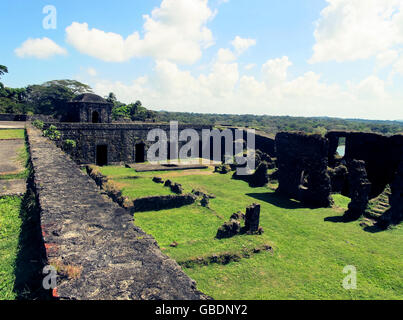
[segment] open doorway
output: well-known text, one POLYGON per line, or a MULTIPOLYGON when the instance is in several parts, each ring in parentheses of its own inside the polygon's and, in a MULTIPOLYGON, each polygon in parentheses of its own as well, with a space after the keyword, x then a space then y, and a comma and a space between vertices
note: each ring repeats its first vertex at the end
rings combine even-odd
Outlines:
POLYGON ((140 143, 135 145, 135 162, 138 163, 144 163, 145 161, 145 145, 144 143, 140 143))
POLYGON ((96 111, 95 110, 92 114, 92 123, 99 123, 100 121, 99 117, 99 113, 96 111))
POLYGON ((108 146, 106 145, 97 145, 96 150, 96 164, 99 166, 104 166, 108 164, 108 146))

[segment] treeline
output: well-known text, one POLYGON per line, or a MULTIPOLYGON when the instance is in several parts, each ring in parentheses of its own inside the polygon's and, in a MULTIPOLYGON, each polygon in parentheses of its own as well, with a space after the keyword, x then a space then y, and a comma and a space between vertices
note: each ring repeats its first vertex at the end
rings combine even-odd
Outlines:
POLYGON ((315 133, 324 134, 328 131, 332 130, 349 131, 355 131, 379 133, 389 135, 403 133, 403 122, 395 121, 385 121, 350 119, 345 119, 321 117, 305 117, 273 116, 241 115, 219 114, 209 114, 187 113, 169 112, 161 111, 157 113, 157 121, 165 122, 175 120, 184 123, 192 123, 222 126, 228 125, 253 128, 268 133, 276 133, 282 131, 301 131, 309 133, 315 133))
MULTIPOLYGON (((218 126, 228 125, 233 126, 248 127, 274 134, 281 131, 299 131, 324 134, 329 130, 352 131, 371 132, 389 135, 403 133, 403 122, 393 121, 378 121, 316 117, 309 117, 271 116, 215 114, 208 114, 158 111, 152 111, 142 106, 140 101, 128 104, 123 103, 118 100, 115 94, 111 92, 105 99, 113 104, 112 116, 115 121, 154 121, 163 122, 176 121, 187 124, 200 124, 218 126)), ((43 114, 60 118, 67 113, 68 102, 80 94, 93 91, 90 86, 74 80, 52 80, 39 85, 30 85, 24 88, 6 88, 0 81, 0 113, 33 114, 43 114)), ((0 77, 9 72, 6 66, 0 65, 0 77)))
MULTIPOLYGON (((52 116, 59 119, 68 113, 68 101, 70 101, 80 94, 92 92, 92 87, 75 80, 52 80, 39 85, 32 85, 22 88, 11 88, 5 87, 0 81, 0 113, 29 114, 40 114, 52 116)), ((156 116, 154 112, 143 107, 140 101, 126 105, 118 100, 112 92, 105 98, 114 105, 113 110, 113 116, 114 120, 143 121, 155 119, 156 116)), ((9 71, 6 66, 0 65, 0 77, 9 71)))

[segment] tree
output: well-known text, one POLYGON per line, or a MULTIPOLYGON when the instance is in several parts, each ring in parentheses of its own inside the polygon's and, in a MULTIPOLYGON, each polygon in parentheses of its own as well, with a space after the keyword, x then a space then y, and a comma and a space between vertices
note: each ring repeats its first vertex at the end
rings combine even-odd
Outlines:
POLYGON ((48 87, 52 87, 59 86, 64 88, 70 90, 71 94, 78 95, 83 93, 92 92, 92 88, 88 85, 75 80, 53 80, 51 81, 46 82, 41 86, 48 87))
POLYGON ((25 101, 34 111, 34 113, 39 114, 52 115, 58 117, 62 117, 68 114, 68 106, 67 102, 73 99, 77 95, 86 92, 92 91, 91 87, 74 80, 54 80, 52 81, 48 81, 41 85, 31 85, 26 88, 25 101))
POLYGON ((107 97, 105 97, 107 102, 114 104, 114 106, 117 101, 117 98, 115 94, 112 92, 111 91, 107 97))
POLYGON ((3 74, 8 73, 8 68, 5 66, 4 65, 0 65, 0 76, 5 75, 3 74))

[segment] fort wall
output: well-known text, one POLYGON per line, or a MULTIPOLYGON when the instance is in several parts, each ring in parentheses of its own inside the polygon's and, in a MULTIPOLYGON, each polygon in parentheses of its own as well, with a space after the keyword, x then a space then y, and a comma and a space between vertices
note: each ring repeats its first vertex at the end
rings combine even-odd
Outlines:
POLYGON ((206 299, 209 298, 197 290, 195 282, 186 275, 175 261, 163 255, 154 238, 144 232, 133 224, 133 217, 128 211, 120 207, 107 196, 102 196, 95 182, 87 175, 63 152, 52 142, 42 136, 40 131, 29 126, 27 130, 32 164, 34 186, 41 212, 40 221, 48 263, 57 266, 60 273, 57 282, 57 287, 53 291, 54 296, 61 299, 87 300, 126 299, 142 300, 157 299, 206 299))

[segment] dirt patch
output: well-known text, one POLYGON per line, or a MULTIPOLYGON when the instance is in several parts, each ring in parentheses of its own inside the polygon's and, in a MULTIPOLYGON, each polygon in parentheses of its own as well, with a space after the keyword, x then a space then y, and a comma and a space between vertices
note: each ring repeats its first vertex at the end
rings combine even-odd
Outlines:
POLYGON ((0 196, 7 196, 16 195, 21 196, 25 194, 26 190, 26 184, 25 180, 0 180, 0 196))
POLYGON ((23 171, 24 167, 22 163, 18 160, 18 154, 22 147, 24 147, 24 139, 17 139, 15 140, 0 140, 0 174, 9 174, 10 172, 15 173, 19 173, 23 171))
POLYGON ((201 176, 208 175, 212 175, 215 173, 211 170, 212 171, 193 170, 186 170, 188 171, 180 172, 172 172, 161 174, 158 175, 163 178, 170 177, 179 177, 184 176, 201 175, 201 176))

